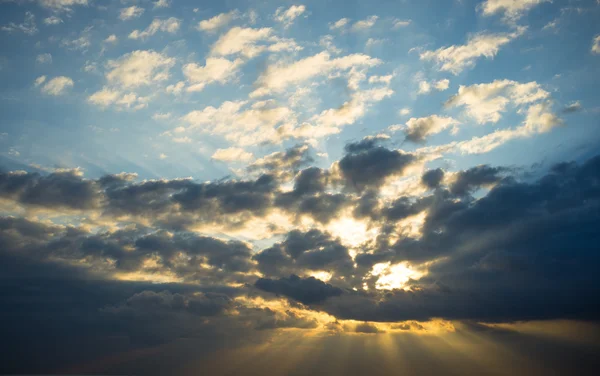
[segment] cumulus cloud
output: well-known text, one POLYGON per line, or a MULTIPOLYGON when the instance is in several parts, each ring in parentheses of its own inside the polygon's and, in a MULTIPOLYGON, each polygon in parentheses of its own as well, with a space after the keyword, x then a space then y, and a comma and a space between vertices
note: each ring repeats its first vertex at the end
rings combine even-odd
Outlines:
POLYGON ((52 62, 52 55, 49 53, 43 53, 45 54, 41 54, 37 55, 36 60, 37 63, 42 64, 51 64, 52 62))
POLYGON ((369 29, 374 26, 377 21, 379 17, 374 15, 362 20, 360 20, 354 23, 351 28, 352 31, 364 31, 369 29))
POLYGON ((122 20, 127 20, 140 17, 144 12, 144 9, 140 7, 134 5, 134 6, 120 9, 119 18, 122 20))
POLYGON ((486 0, 479 6, 484 16, 488 16, 501 13, 506 21, 514 22, 523 16, 527 12, 533 8, 543 3, 552 1, 550 0, 486 0))
POLYGON ((591 51, 592 54, 600 54, 600 35, 599 35, 595 37, 594 38, 592 42, 591 51))
POLYGON ((545 90, 536 82, 521 83, 509 80, 496 80, 490 83, 478 84, 467 86, 460 86, 457 94, 452 97, 446 102, 446 106, 452 107, 457 106, 464 106, 467 114, 481 124, 490 122, 495 123, 499 121, 509 105, 522 106, 545 100, 549 98, 550 93, 545 90))
POLYGON ((56 16, 51 16, 46 18, 45 18, 43 22, 47 25, 56 25, 62 23, 63 21, 60 17, 56 16))
POLYGON ((426 81, 420 81, 419 83, 419 87, 418 94, 425 94, 429 93, 433 89, 437 90, 438 91, 444 91, 448 89, 450 81, 447 79, 442 79, 442 80, 430 82, 426 81))
POLYGON ((306 11, 306 7, 303 5, 292 5, 287 9, 280 7, 275 11, 274 19, 278 22, 282 23, 286 28, 290 26, 296 18, 300 16, 306 11))
POLYGON ((254 155, 250 152, 248 152, 241 148, 233 147, 222 149, 216 150, 213 154, 211 158, 217 160, 225 162, 247 162, 253 159, 254 155))
POLYGON ((126 88, 132 88, 166 80, 169 76, 169 69, 175 64, 175 59, 158 52, 151 50, 137 50, 126 54, 115 60, 108 61, 106 65, 109 70, 106 74, 108 82, 122 86, 126 88))
POLYGON ((200 21, 196 27, 199 31, 214 32, 219 29, 229 24, 235 18, 239 17, 239 12, 235 10, 226 13, 222 13, 215 16, 209 19, 200 21))
POLYGON ((448 128, 459 124, 458 121, 450 117, 440 117, 436 115, 430 115, 432 116, 421 118, 412 118, 407 121, 405 131, 406 139, 413 142, 424 142, 428 136, 439 133, 448 128))
POLYGON ((288 51, 298 51, 302 49, 291 39, 284 39, 273 35, 273 30, 267 27, 261 28, 251 28, 233 27, 224 34, 215 42, 211 48, 211 55, 216 56, 226 56, 239 54, 247 58, 252 58, 265 51, 275 52, 288 51))
POLYGON ((420 60, 433 61, 437 63, 441 71, 448 71, 456 75, 468 68, 473 67, 479 58, 484 57, 491 59, 498 53, 501 47, 523 34, 525 29, 521 28, 514 32, 494 34, 490 33, 481 33, 470 36, 465 45, 454 45, 447 47, 442 47, 433 51, 425 51, 420 54, 420 60))
POLYGON ((233 62, 225 58, 220 58, 208 57, 205 66, 200 66, 194 63, 186 64, 183 68, 183 73, 187 79, 190 85, 187 89, 189 91, 202 91, 206 85, 215 82, 223 84, 233 79, 238 72, 240 67, 244 62, 240 59, 235 59, 233 62))
POLYGON ((36 86, 46 82, 41 88, 41 92, 45 94, 56 96, 65 94, 68 90, 74 86, 74 82, 71 78, 64 76, 58 76, 46 81, 45 76, 42 76, 36 80, 36 86))
POLYGON ((317 54, 297 61, 291 64, 279 64, 270 66, 261 75, 256 82, 258 88, 250 95, 256 97, 266 95, 273 92, 281 92, 291 85, 296 85, 315 77, 341 71, 347 71, 353 68, 369 68, 380 64, 381 60, 362 54, 353 54, 332 59, 328 52, 322 52, 317 54))
POLYGON ((154 19, 150 25, 146 29, 142 31, 136 29, 130 33, 128 37, 131 39, 145 39, 155 34, 160 31, 165 32, 172 34, 176 33, 179 29, 181 25, 181 21, 175 17, 171 17, 163 20, 161 19, 154 19))

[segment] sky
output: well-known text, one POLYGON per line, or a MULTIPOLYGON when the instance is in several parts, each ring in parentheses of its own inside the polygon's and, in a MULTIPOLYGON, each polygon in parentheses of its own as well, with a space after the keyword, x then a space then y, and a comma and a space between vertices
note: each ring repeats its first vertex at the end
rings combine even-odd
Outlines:
POLYGON ((4 373, 129 374, 264 374, 283 375, 424 374, 531 375, 596 374, 600 332, 599 222, 600 217, 600 0, 438 0, 356 1, 0 0, 0 294, 4 304, 0 316, 4 373))

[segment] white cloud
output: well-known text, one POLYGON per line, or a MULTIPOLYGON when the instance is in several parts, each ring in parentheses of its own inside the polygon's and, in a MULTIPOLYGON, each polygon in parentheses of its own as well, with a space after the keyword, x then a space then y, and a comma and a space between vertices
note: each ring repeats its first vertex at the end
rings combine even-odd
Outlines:
POLYGON ((335 22, 330 24, 329 26, 330 30, 339 30, 343 29, 349 24, 350 20, 351 19, 346 18, 342 18, 335 22))
POLYGON ((134 5, 126 8, 122 8, 120 11, 119 18, 122 20, 127 20, 140 17, 144 12, 144 9, 140 7, 134 5))
POLYGON ((175 59, 151 50, 137 50, 122 56, 122 57, 116 60, 111 60, 106 64, 110 71, 105 75, 110 83, 118 84, 127 88, 150 84, 154 82, 163 81, 169 77, 169 69, 175 64, 175 59))
POLYGON ((44 75, 39 77, 34 81, 34 84, 36 87, 42 84, 46 81, 46 76, 44 75))
POLYGON ((83 6, 88 6, 88 0, 38 0, 39 4, 44 7, 51 9, 55 11, 63 11, 68 12, 72 11, 72 6, 78 5, 83 6))
POLYGON ((167 157, 169 156, 164 153, 160 153, 159 155, 159 159, 163 160, 169 158, 167 157))
POLYGON ((176 95, 180 95, 185 87, 185 83, 184 81, 180 81, 175 84, 171 84, 166 87, 165 91, 170 94, 176 95))
POLYGON ((151 117, 155 120, 158 121, 167 120, 171 118, 172 114, 169 112, 165 113, 156 113, 151 117))
POLYGON ((403 20, 396 19, 393 23, 392 29, 395 30, 405 27, 409 26, 412 22, 413 21, 409 19, 407 20, 403 20))
POLYGON ((226 101, 217 108, 210 106, 203 109, 190 112, 182 118, 186 122, 193 128, 210 134, 223 136, 227 140, 238 145, 254 145, 261 142, 280 142, 282 138, 282 130, 291 127, 295 122, 295 115, 290 109, 275 105, 270 102, 258 102, 248 108, 246 101, 226 101))
POLYGON ((35 22, 35 16, 29 11, 25 13, 25 18, 23 22, 19 24, 12 22, 8 24, 1 27, 0 30, 11 33, 14 32, 21 32, 27 35, 33 35, 38 32, 35 22))
POLYGON ((518 106, 529 104, 549 98, 549 93, 540 87, 540 85, 535 81, 523 84, 509 80, 497 80, 490 83, 478 84, 467 86, 460 86, 457 94, 452 97, 447 101, 446 106, 464 106, 466 109, 466 114, 475 119, 478 123, 482 124, 490 122, 495 123, 499 121, 508 104, 512 103, 518 106))
POLYGON ((60 44, 61 46, 71 50, 87 50, 87 48, 91 46, 91 40, 90 31, 92 30, 92 26, 85 28, 81 33, 79 37, 75 39, 63 39, 60 44))
POLYGON ((373 76, 369 77, 368 82, 371 83, 383 83, 387 85, 389 85, 394 76, 392 75, 387 75, 383 76, 373 76))
POLYGON ((425 81, 420 81, 419 83, 419 87, 418 94, 425 94, 429 93, 433 89, 437 90, 438 91, 444 91, 448 89, 450 81, 447 79, 441 79, 443 80, 429 82, 425 81))
POLYGON ((329 52, 322 52, 320 53, 300 60, 288 65, 279 65, 269 66, 265 72, 259 77, 255 84, 259 86, 251 95, 255 97, 267 95, 272 92, 281 92, 291 85, 296 85, 302 82, 318 76, 329 74, 333 72, 345 71, 355 68, 366 68, 375 66, 381 63, 381 60, 362 54, 353 54, 337 58, 331 59, 329 52))
POLYGON ((253 159, 254 155, 250 152, 248 152, 241 148, 235 147, 231 147, 224 149, 219 149, 215 151, 211 158, 217 160, 225 162, 247 162, 253 159))
POLYGON ((153 3, 153 8, 155 9, 162 8, 166 8, 170 7, 171 3, 171 1, 169 0, 159 0, 153 3))
MULTIPOLYGON (((71 78, 64 76, 58 76, 48 81, 43 85, 41 89, 42 93, 56 96, 61 95, 66 93, 66 91, 74 86, 74 82, 71 78)), ((41 82, 45 81, 45 77, 43 81, 41 82)), ((36 84, 37 86, 37 79, 36 84)))
POLYGON ((353 24, 351 28, 352 31, 362 31, 367 30, 374 26, 377 20, 378 20, 378 16, 372 15, 374 16, 369 16, 367 19, 358 21, 353 24))
POLYGON ((183 72, 191 86, 186 90, 191 91, 201 91, 206 85, 214 82, 225 83, 232 79, 237 73, 243 62, 240 58, 233 61, 228 60, 225 58, 212 58, 210 57, 206 59, 206 66, 200 66, 194 63, 186 64, 183 68, 183 72))
POLYGON ((410 114, 411 113, 411 109, 409 108, 403 108, 399 110, 399 115, 404 116, 406 116, 410 114))
POLYGON ((550 105, 548 102, 532 104, 527 110, 526 117, 523 127, 529 134, 541 133, 545 133, 558 126, 563 124, 563 121, 554 114, 550 109, 550 105))
POLYGON ((513 22, 520 18, 528 11, 534 7, 542 3, 552 1, 550 0, 485 0, 480 6, 483 15, 488 16, 499 13, 502 13, 506 21, 513 22))
POLYGON ((406 123, 406 127, 404 130, 407 136, 407 139, 417 142, 424 141, 427 137, 441 132, 449 127, 454 126, 453 132, 455 132, 459 129, 455 126, 460 122, 450 117, 442 117, 435 115, 421 118, 411 118, 406 123))
POLYGON ((118 39, 116 35, 115 34, 111 34, 113 35, 109 35, 105 40, 104 38, 104 43, 108 43, 115 44, 118 42, 118 39))
POLYGON ((211 18, 207 20, 203 20, 198 23, 197 28, 198 30, 203 31, 213 32, 223 27, 230 23, 233 19, 239 16, 238 10, 235 10, 227 13, 222 13, 211 18))
POLYGON ((43 53, 45 54, 41 54, 37 55, 36 60, 37 63, 42 64, 51 64, 52 62, 52 55, 49 53, 43 53))
POLYGON ((461 72, 466 68, 473 67, 477 59, 482 57, 493 58, 498 52, 500 47, 508 43, 522 34, 525 29, 521 28, 515 32, 499 34, 488 34, 480 33, 470 37, 465 45, 455 45, 440 48, 434 51, 426 51, 420 54, 420 60, 432 60, 438 63, 441 71, 448 71, 456 75, 461 72))
POLYGON ((135 111, 147 107, 150 97, 141 97, 134 93, 123 93, 120 91, 115 89, 111 89, 107 87, 102 87, 104 88, 88 97, 88 101, 93 104, 105 108, 114 105, 119 110, 131 109, 135 111))
POLYGON ((62 19, 56 16, 52 16, 48 17, 43 20, 44 24, 49 25, 56 25, 62 23, 63 21, 62 19))
POLYGON ((285 11, 283 7, 278 8, 274 16, 275 20, 283 24, 286 28, 290 26, 296 18, 303 14, 306 10, 306 7, 303 5, 293 5, 285 11))
POLYGON ((600 54, 600 35, 599 35, 594 38, 592 43, 591 52, 594 54, 600 54))
POLYGON ((177 32, 180 28, 181 24, 180 20, 174 17, 169 18, 164 20, 158 19, 154 19, 150 25, 146 29, 142 31, 136 29, 129 34, 129 39, 144 39, 155 34, 159 31, 165 32, 173 34, 177 32))
POLYGON ((216 41, 211 48, 211 55, 216 56, 226 56, 236 54, 240 54, 248 58, 252 58, 265 51, 277 52, 284 51, 298 51, 302 49, 291 39, 285 39, 273 36, 271 28, 249 28, 233 27, 216 41))

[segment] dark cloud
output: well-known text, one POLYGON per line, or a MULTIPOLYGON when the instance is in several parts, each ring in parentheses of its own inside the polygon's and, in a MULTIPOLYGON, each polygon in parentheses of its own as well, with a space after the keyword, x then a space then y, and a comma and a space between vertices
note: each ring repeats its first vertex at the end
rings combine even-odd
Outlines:
POLYGON ((421 182, 427 187, 431 189, 434 189, 438 187, 442 181, 444 177, 444 172, 442 169, 438 168, 439 169, 434 169, 426 171, 422 176, 421 178, 421 182))
POLYGON ((312 304, 321 302, 331 297, 341 295, 343 290, 323 282, 313 277, 304 279, 292 274, 289 278, 272 279, 266 278, 261 278, 256 281, 255 285, 258 289, 275 294, 282 295, 293 299, 305 304, 312 304))
POLYGON ((450 187, 450 191, 454 194, 459 195, 463 195, 471 192, 479 187, 496 183, 500 181, 503 173, 507 172, 507 168, 493 167, 485 165, 480 165, 458 173, 455 180, 450 187))
POLYGON ((281 174, 286 175, 290 173, 296 173, 302 168, 315 161, 311 155, 311 151, 309 145, 297 145, 282 152, 275 152, 260 159, 249 166, 247 171, 254 172, 261 171, 273 174, 281 174))
POLYGON ((418 159, 412 154, 403 152, 399 150, 392 150, 379 146, 368 148, 350 148, 359 151, 354 152, 350 152, 341 159, 338 164, 341 175, 347 186, 359 191, 363 191, 367 188, 375 188, 381 186, 388 177, 401 174, 409 165, 418 159))
POLYGON ((288 233, 284 241, 262 251, 254 256, 254 260, 258 262, 257 268, 266 275, 275 276, 281 276, 304 271, 329 271, 335 276, 346 276, 352 273, 353 265, 348 248, 341 244, 340 240, 332 237, 328 233, 314 229, 306 232, 295 230, 288 233))
POLYGON ((88 209, 92 209, 97 206, 99 197, 98 190, 94 182, 89 180, 82 179, 75 171, 67 171, 63 172, 57 172, 46 175, 42 175, 38 173, 14 172, 4 173, 0 171, 0 196, 14 200, 22 204, 47 208, 83 210, 88 209))

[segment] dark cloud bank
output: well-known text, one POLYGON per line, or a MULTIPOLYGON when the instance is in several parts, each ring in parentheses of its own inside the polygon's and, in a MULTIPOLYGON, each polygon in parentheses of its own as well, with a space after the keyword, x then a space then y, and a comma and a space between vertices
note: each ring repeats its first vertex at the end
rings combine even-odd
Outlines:
MULTIPOLYGON (((598 364, 591 355, 599 347, 591 345, 581 347, 482 326, 476 322, 501 323, 530 320, 575 320, 597 322, 600 317, 600 157, 556 165, 535 180, 522 181, 512 169, 483 165, 458 173, 447 185, 443 169, 426 171, 421 180, 428 193, 419 197, 404 196, 384 203, 377 192, 388 177, 401 175, 419 157, 364 141, 347 146, 346 153, 330 170, 305 166, 311 161, 303 147, 284 153, 253 167, 253 180, 200 183, 190 180, 135 181, 134 176, 123 174, 89 180, 71 171, 50 173, 0 172, 0 199, 34 213, 52 212, 81 218, 93 214, 104 221, 123 223, 118 230, 107 228, 92 232, 84 225, 65 226, 18 215, 0 217, 0 292, 3 304, 0 316, 3 360, 1 372, 94 372, 167 374, 155 366, 152 359, 175 372, 183 365, 172 363, 252 344, 265 344, 276 328, 312 329, 319 325, 312 317, 244 304, 249 299, 288 299, 290 306, 328 313, 338 319, 378 322, 425 321, 435 318, 463 322, 468 331, 454 333, 498 342, 530 357, 539 356, 554 365, 547 375, 576 367, 582 375, 598 364), (290 231, 269 247, 255 250, 246 242, 197 235, 192 226, 207 224, 236 229, 279 208, 291 216, 306 215, 325 225, 345 209, 383 229, 377 237, 361 245, 354 260, 342 240, 322 229, 290 231), (380 262, 430 263, 426 276, 411 283, 411 290, 378 291, 368 272, 380 262), (426 211, 421 237, 394 234, 393 226, 404 218, 426 211), (167 276, 178 282, 158 284, 117 280, 121 276, 137 273, 167 276), (292 190, 282 191, 283 169, 296 178, 292 190), (311 272, 326 270, 332 275, 328 283, 309 276, 311 272), (144 365, 131 365, 142 358, 144 365)), ((478 368, 447 370, 458 359, 430 359, 416 352, 420 344, 409 335, 403 345, 417 375, 427 366, 442 373, 475 373, 478 368)), ((364 337, 352 338, 353 347, 340 374, 360 374, 368 371, 369 357, 355 358, 364 337)), ((312 359, 287 374, 316 374, 314 368, 328 361, 312 359)), ((340 337, 323 338, 323 356, 339 357, 335 350, 340 337)), ((375 324, 363 323, 355 331, 366 335, 379 332, 375 324)), ((269 361, 248 368, 246 374, 258 374, 269 361)), ((514 374, 536 374, 517 363, 514 374)))

